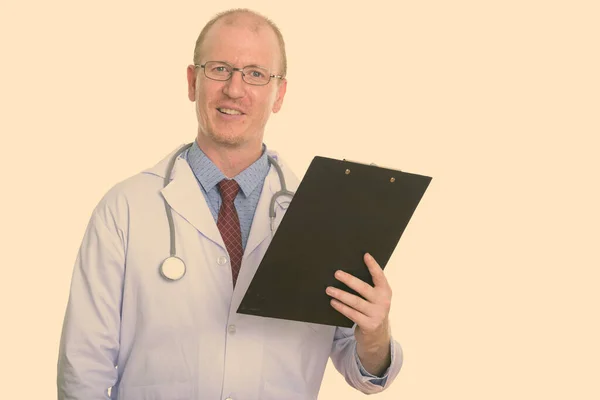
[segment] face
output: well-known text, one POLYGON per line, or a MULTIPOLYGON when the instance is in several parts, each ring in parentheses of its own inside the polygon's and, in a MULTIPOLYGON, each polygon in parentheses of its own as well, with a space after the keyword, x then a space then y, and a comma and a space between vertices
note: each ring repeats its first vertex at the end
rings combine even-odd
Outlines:
MULTIPOLYGON (((274 78, 265 86, 253 86, 243 81, 241 73, 236 70, 228 81, 215 81, 206 77, 202 68, 192 66, 188 66, 188 98, 196 103, 196 112, 199 124, 198 141, 212 145, 230 147, 261 147, 265 127, 271 112, 279 112, 286 89, 286 81, 274 78)), ((268 26, 261 26, 257 32, 241 24, 225 25, 219 21, 209 31, 202 46, 202 58, 199 64, 203 64, 208 61, 223 61, 239 69, 248 65, 256 65, 266 67, 274 75, 280 74, 280 54, 276 36, 268 26)))

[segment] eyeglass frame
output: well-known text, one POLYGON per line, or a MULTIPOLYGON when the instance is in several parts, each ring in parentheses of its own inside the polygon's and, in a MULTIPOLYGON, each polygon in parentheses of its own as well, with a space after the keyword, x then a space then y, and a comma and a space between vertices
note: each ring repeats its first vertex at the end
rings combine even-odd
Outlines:
POLYGON ((203 64, 194 64, 194 66, 198 68, 198 67, 203 69, 205 77, 212 80, 216 81, 225 82, 232 78, 235 71, 239 71, 242 75, 242 80, 246 83, 250 85, 257 86, 264 86, 270 83, 273 78, 277 78, 282 80, 286 78, 282 75, 278 75, 270 74, 270 71, 268 69, 255 65, 248 65, 241 68, 237 68, 223 61, 207 61, 203 64), (251 67, 254 66, 266 70, 269 74, 269 79, 266 83, 262 84, 250 83, 243 78, 247 75, 243 71, 246 67, 251 67), (223 80, 217 79, 212 78, 207 76, 205 66, 207 64, 212 62, 221 63, 231 68, 231 72, 228 78, 223 80))

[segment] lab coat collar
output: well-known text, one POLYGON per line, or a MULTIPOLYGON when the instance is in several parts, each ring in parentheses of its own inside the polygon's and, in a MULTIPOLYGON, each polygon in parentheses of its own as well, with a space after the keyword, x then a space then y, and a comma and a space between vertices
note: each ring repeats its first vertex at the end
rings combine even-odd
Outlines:
MULTIPOLYGON (((197 229, 202 234, 224 249, 226 249, 222 238, 191 168, 183 157, 179 156, 174 166, 170 182, 161 191, 169 206, 197 229)), ((249 256, 261 242, 271 235, 269 213, 269 207, 272 196, 281 189, 276 168, 272 164, 265 180, 251 227, 247 244, 243 256, 243 260, 249 256)), ((172 151, 162 160, 153 167, 144 171, 144 173, 152 174, 164 179, 166 176, 169 163, 172 157, 186 144, 182 144, 172 151)), ((292 179, 288 179, 287 169, 283 164, 277 152, 268 149, 267 153, 277 161, 286 177, 287 190, 295 191, 295 185, 292 179)), ((291 199, 286 196, 281 196, 276 199, 276 213, 279 218, 284 209, 288 206, 291 199)), ((244 271, 243 267, 240 274, 244 271)))
MULTIPOLYGON (((180 155, 174 165, 170 181, 167 185, 160 190, 162 195, 174 213, 178 214, 192 225, 202 234, 207 238, 215 243, 225 249, 225 245, 207 204, 197 181, 187 161, 180 155)), ((155 175, 163 179, 166 177, 169 164, 172 158, 185 144, 179 146, 153 167, 143 172, 155 175)))

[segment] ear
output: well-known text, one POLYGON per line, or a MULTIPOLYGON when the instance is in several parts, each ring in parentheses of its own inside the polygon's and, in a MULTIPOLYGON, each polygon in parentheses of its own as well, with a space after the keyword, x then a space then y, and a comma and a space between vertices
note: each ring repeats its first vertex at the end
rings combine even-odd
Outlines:
POLYGON ((273 113, 277 113, 281 108, 286 91, 287 85, 287 79, 283 78, 279 83, 279 85, 277 89, 277 96, 272 109, 273 113))
POLYGON ((187 71, 188 93, 188 97, 190 101, 194 102, 196 97, 195 93, 196 91, 196 79, 197 75, 196 73, 196 69, 194 65, 190 65, 187 67, 187 71))

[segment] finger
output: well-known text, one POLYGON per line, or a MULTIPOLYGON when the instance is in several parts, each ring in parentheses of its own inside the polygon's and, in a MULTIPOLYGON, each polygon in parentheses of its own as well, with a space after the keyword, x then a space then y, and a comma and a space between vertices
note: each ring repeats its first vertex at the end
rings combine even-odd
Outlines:
POLYGON ((355 323, 360 327, 367 326, 369 319, 369 317, 350 307, 339 301, 335 299, 331 299, 330 303, 331 303, 332 307, 355 323))
POLYGON ((344 304, 356 310, 365 315, 370 316, 374 316, 376 312, 372 304, 360 297, 349 293, 345 291, 333 287, 329 287, 326 289, 326 293, 339 301, 344 304))
POLYGON ((385 287, 389 287, 389 284, 383 270, 377 262, 370 253, 366 253, 364 257, 365 264, 366 264, 369 271, 372 277, 373 281, 375 287, 381 286, 385 287))
POLYGON ((351 289, 355 291, 359 294, 366 299, 370 301, 374 298, 374 288, 365 282, 341 270, 337 270, 335 274, 335 278, 341 282, 345 284, 351 289))

